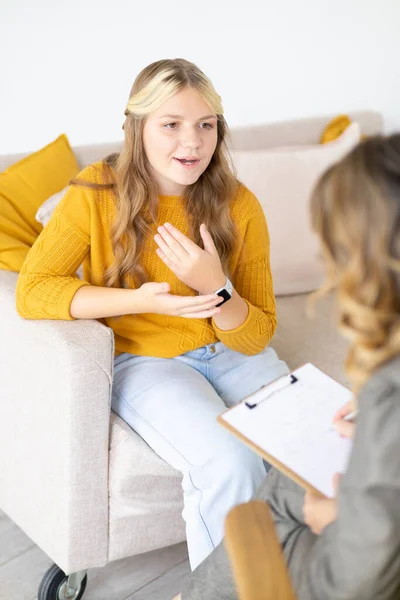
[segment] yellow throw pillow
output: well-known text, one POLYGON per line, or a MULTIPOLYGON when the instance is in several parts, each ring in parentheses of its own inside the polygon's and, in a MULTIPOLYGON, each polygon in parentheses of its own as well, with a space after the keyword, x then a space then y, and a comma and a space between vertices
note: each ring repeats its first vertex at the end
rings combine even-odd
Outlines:
POLYGON ((36 212, 47 199, 67 186, 70 180, 76 176, 79 171, 79 167, 66 135, 62 134, 54 141, 40 150, 22 159, 0 174, 0 269, 19 272, 28 252, 43 228, 35 219, 36 212))
POLYGON ((347 128, 351 123, 350 118, 346 115, 339 115, 330 121, 325 128, 321 137, 321 143, 323 144, 328 143, 340 137, 347 128))

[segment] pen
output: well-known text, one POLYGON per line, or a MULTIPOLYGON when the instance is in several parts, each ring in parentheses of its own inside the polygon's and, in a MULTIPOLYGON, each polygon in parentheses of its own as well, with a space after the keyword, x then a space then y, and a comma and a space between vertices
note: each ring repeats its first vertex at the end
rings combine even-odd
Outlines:
POLYGON ((354 411, 343 417, 344 422, 345 421, 354 421, 357 415, 357 411, 354 411))
MULTIPOLYGON (((342 418, 342 420, 349 422, 350 422, 354 421, 357 415, 357 411, 352 411, 342 418)), ((333 425, 327 430, 330 431, 336 431, 336 429, 334 425, 333 425)))

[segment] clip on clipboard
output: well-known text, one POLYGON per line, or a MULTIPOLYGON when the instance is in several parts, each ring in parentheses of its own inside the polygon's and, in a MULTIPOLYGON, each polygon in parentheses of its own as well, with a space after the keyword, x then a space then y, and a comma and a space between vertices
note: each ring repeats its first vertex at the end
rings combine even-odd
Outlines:
POLYGON ((290 375, 284 376, 273 382, 266 387, 273 387, 272 391, 267 395, 263 397, 258 401, 251 403, 246 401, 245 404, 249 409, 254 409, 263 402, 271 397, 281 390, 294 384, 298 381, 298 377, 292 374, 288 374, 290 375))

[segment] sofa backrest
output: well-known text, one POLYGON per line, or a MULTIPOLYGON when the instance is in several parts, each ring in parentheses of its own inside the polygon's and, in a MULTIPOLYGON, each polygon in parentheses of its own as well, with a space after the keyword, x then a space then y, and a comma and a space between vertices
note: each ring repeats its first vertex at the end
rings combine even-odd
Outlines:
MULTIPOLYGON (((236 128, 231 130, 232 146, 234 150, 257 150, 280 146, 309 144, 318 143, 323 130, 334 115, 311 118, 236 128)), ((81 168, 99 160, 111 153, 119 150, 122 142, 115 142, 72 147, 81 168)), ((370 135, 381 133, 383 129, 383 119, 380 113, 373 111, 357 111, 348 113, 351 120, 360 123, 362 135, 370 135)), ((0 172, 24 157, 29 153, 0 155, 0 172)))

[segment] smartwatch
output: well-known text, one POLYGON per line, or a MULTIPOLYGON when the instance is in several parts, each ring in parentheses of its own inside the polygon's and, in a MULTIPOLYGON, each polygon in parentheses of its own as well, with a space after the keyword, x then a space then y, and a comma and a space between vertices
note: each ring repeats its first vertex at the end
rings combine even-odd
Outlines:
POLYGON ((216 291, 214 293, 222 298, 222 301, 218 304, 215 306, 218 307, 222 305, 226 302, 231 299, 233 290, 233 286, 231 282, 228 278, 226 278, 226 282, 224 286, 216 291))

